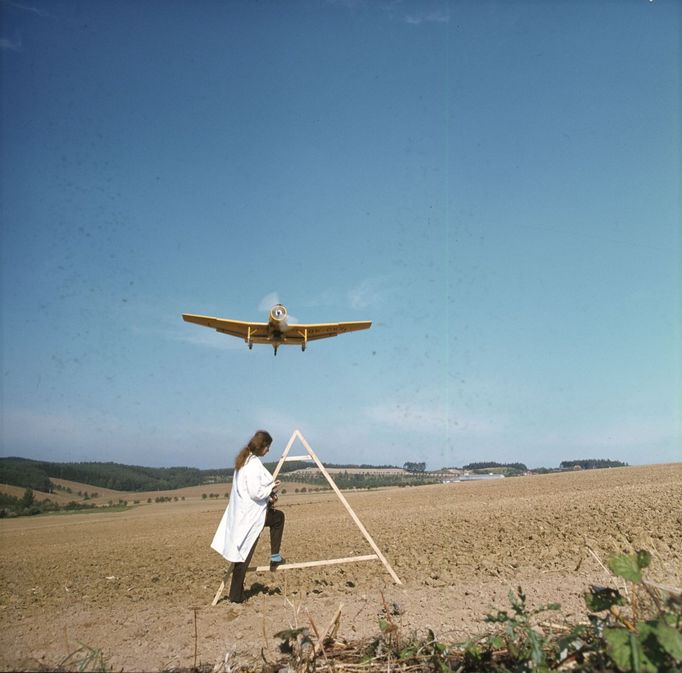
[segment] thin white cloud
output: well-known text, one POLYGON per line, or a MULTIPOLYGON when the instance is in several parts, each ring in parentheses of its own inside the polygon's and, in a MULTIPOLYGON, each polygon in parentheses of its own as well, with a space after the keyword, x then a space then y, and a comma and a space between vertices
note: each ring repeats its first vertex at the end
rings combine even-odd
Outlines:
MULTIPOLYGON (((308 439, 307 435, 315 436, 318 427, 317 423, 304 414, 293 415, 270 408, 268 409, 260 408, 253 417, 254 430, 258 428, 267 430, 273 437, 273 448, 269 459, 274 460, 278 459, 281 455, 294 430, 298 429, 308 439)), ((301 455, 303 447, 297 439, 292 449, 292 455, 301 455)))
POLYGON ((479 418, 447 409, 443 404, 434 404, 394 401, 374 405, 368 408, 365 413, 366 417, 370 420, 391 429, 414 433, 448 435, 453 438, 457 437, 466 439, 479 438, 492 438, 498 435, 504 419, 499 418, 495 419, 479 418))
POLYGON ((645 450, 649 447, 675 442, 682 442, 679 429, 676 431, 671 422, 659 422, 641 419, 627 419, 576 437, 573 443, 576 448, 586 450, 613 450, 637 448, 645 450))
POLYGON ((375 0, 326 0, 327 4, 351 11, 375 9, 381 12, 392 21, 417 26, 424 24, 441 24, 448 23, 450 19, 448 7, 444 2, 439 2, 434 8, 433 3, 426 0, 386 0, 382 2, 375 0))
POLYGON ((164 333, 165 337, 175 341, 180 341, 202 347, 208 347, 223 350, 237 350, 245 347, 244 341, 239 338, 221 334, 210 328, 201 326, 188 324, 188 326, 196 329, 192 332, 181 332, 177 330, 168 331, 164 333))
POLYGON ((18 52, 22 50, 22 41, 20 37, 13 40, 9 38, 4 38, 0 38, 0 49, 18 52))
POLYGON ((270 409, 266 411, 260 410, 257 414, 256 420, 260 427, 267 427, 273 436, 277 436, 278 444, 282 444, 282 449, 291 436, 294 430, 299 429, 300 425, 306 426, 307 424, 305 417, 299 416, 295 417, 292 415, 270 409))
POLYGON ((34 14, 41 17, 47 17, 49 16, 48 12, 37 7, 21 4, 23 3, 12 2, 8 0, 3 0, 3 4, 7 6, 11 7, 30 13, 34 14))
POLYGON ((265 295, 260 301, 258 305, 258 310, 262 312, 268 312, 276 304, 280 303, 279 295, 277 291, 273 291, 265 295))
POLYGON ((335 306, 339 304, 339 293, 329 289, 319 290, 316 294, 308 294, 304 300, 300 302, 300 305, 306 308, 314 308, 322 306, 335 306))
POLYGON ((384 302, 390 293, 389 283, 387 277, 373 277, 364 280, 349 291, 347 297, 350 307, 357 310, 367 308, 378 305, 384 302))
MULTIPOLYGON (((41 413, 26 409, 19 409, 15 410, 7 410, 3 415, 3 423, 2 442, 5 448, 11 450, 12 444, 20 444, 22 440, 35 443, 39 445, 45 443, 62 444, 66 441, 81 442, 90 438, 94 427, 101 427, 101 419, 92 419, 87 422, 68 414, 57 414, 41 413)), ((110 431, 114 429, 110 423, 106 430, 110 431)))
POLYGON ((443 433, 447 426, 448 420, 447 411, 442 407, 436 407, 426 406, 409 403, 395 402, 391 403, 382 403, 371 407, 366 410, 366 415, 370 420, 395 430, 424 433, 443 433))
POLYGON ((427 11, 418 11, 414 13, 405 15, 404 18, 404 22, 408 24, 418 26, 427 23, 448 23, 450 18, 449 14, 446 10, 438 9, 439 10, 427 11))
MULTIPOLYGON (((265 295, 259 302, 258 309, 261 312, 269 313, 273 306, 281 303, 278 292, 276 290, 265 295)), ((295 316, 288 312, 288 324, 294 324, 300 322, 295 316)))
MULTIPOLYGON (((14 37, 0 36, 0 51, 8 51, 21 52, 23 49, 23 42, 20 34, 16 33, 14 37)), ((2 6, 25 12, 41 17, 47 17, 50 15, 47 12, 37 7, 26 5, 8 0, 2 0, 2 6)))
POLYGON ((157 338, 188 343, 196 346, 213 348, 223 350, 236 350, 245 347, 244 340, 216 332, 214 329, 186 322, 182 320, 181 316, 170 311, 161 313, 153 307, 145 308, 141 305, 136 307, 131 306, 130 310, 137 316, 130 328, 133 334, 139 335, 152 336, 157 338))
POLYGON ((623 419, 622 422, 609 421, 595 427, 572 428, 558 427, 521 437, 516 432, 512 441, 519 459, 531 467, 557 467, 562 460, 573 460, 591 458, 599 458, 625 461, 633 465, 654 462, 679 462, 682 458, 682 434, 672 418, 658 422, 652 419, 623 419))
POLYGON ((45 456, 46 451, 77 459, 96 456, 102 449, 117 451, 119 446, 139 445, 141 432, 130 428, 130 423, 107 413, 91 410, 79 414, 66 411, 44 411, 22 408, 11 408, 3 411, 1 442, 4 456, 16 451, 21 455, 26 455, 27 451, 31 457, 45 456))
MULTIPOLYGON (((304 413, 291 414, 270 408, 259 410, 253 417, 253 429, 262 428, 267 430, 273 435, 273 446, 268 456, 267 461, 278 461, 294 431, 299 430, 323 464, 328 463, 368 462, 375 463, 383 463, 387 459, 375 453, 370 460, 366 453, 369 446, 376 450, 376 436, 370 424, 361 422, 352 424, 335 422, 304 413)), ((292 445, 289 455, 304 455, 306 451, 298 437, 292 445)))
POLYGON ((328 5, 340 6, 349 9, 356 9, 362 7, 366 7, 368 4, 368 0, 325 0, 328 5))
POLYGON ((139 420, 123 419, 108 413, 92 410, 80 414, 62 411, 40 411, 22 408, 3 409, 0 443, 3 455, 14 455, 55 461, 110 460, 131 464, 156 465, 183 465, 212 467, 231 464, 237 443, 224 426, 203 422, 197 426, 178 419, 175 423, 164 420, 162 433, 142 426, 139 420))

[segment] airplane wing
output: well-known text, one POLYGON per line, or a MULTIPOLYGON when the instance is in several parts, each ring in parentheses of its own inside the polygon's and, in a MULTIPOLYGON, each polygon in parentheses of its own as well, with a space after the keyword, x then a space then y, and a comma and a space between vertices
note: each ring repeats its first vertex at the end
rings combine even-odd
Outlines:
POLYGON ((250 338, 254 343, 268 342, 268 323, 248 322, 191 314, 182 314, 183 319, 188 322, 212 328, 219 332, 247 340, 250 338))
POLYGON ((286 335, 288 341, 294 341, 298 336, 302 340, 314 340, 333 337, 343 333, 371 328, 372 321, 359 321, 357 322, 324 323, 312 324, 293 324, 289 325, 286 335))
POLYGON ((333 337, 343 333, 371 328, 371 321, 307 324, 290 324, 282 328, 281 332, 271 333, 271 327, 269 323, 240 321, 192 314, 181 314, 185 321, 214 329, 218 332, 240 338, 250 345, 254 344, 297 344, 305 348, 305 344, 309 341, 333 337))

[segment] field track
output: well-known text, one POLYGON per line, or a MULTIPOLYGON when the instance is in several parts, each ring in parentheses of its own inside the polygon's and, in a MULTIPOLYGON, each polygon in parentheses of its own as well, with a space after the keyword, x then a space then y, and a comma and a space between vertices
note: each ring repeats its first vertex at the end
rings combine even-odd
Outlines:
MULTIPOLYGON (((506 608, 508 590, 522 584, 532 603, 560 602, 568 615, 582 612, 581 592, 591 583, 608 584, 610 579, 588 550, 604 560, 613 552, 645 548, 653 553, 650 579, 680 587, 682 576, 682 463, 677 464, 576 472, 501 480, 347 493, 347 498, 405 585, 395 586, 379 561, 247 576, 247 586, 255 584, 250 601, 238 607, 222 601, 214 608, 208 607, 226 564, 208 545, 225 506, 225 499, 203 500, 195 496, 184 501, 141 505, 122 512, 25 517, 0 521, 1 616, 0 670, 55 666, 82 643, 101 650, 114 670, 156 670, 194 664, 194 607, 198 607, 198 659, 212 664, 233 648, 245 656, 258 656, 262 647, 267 654, 276 644, 272 634, 291 625, 308 625, 307 612, 317 625, 325 625, 343 602, 340 636, 350 639, 376 633, 383 598, 400 606, 405 631, 433 628, 440 639, 459 640, 483 628, 479 618, 493 607, 506 608)), ((279 503, 287 518, 283 554, 293 562, 372 553, 332 492, 314 494, 286 494, 279 503)), ((253 562, 264 563, 268 552, 265 533, 253 562)), ((222 493, 223 484, 203 489, 222 493)), ((140 496, 128 493, 129 503, 140 496)))

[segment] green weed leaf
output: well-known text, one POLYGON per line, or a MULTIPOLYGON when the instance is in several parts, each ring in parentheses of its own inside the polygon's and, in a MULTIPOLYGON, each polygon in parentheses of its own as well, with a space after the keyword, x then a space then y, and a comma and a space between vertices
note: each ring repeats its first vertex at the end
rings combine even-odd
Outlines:
POLYGON ((489 641, 491 648, 497 650, 501 649, 505 646, 505 642, 504 638, 498 635, 496 635, 491 637, 489 641))
POLYGON ((467 655, 474 659, 480 659, 482 652, 481 648, 479 644, 475 642, 468 641, 465 645, 464 649, 465 655, 467 655))
POLYGON ((662 648, 674 659, 682 662, 682 634, 676 629, 660 620, 655 628, 656 636, 662 648))
POLYGON ((644 550, 639 550, 636 555, 637 559, 638 568, 642 569, 649 566, 651 562, 651 555, 648 551, 644 550))
POLYGON ((417 650, 415 647, 407 647, 399 652, 399 658, 402 659, 408 659, 412 657, 416 654, 417 650))
POLYGON ((484 621, 488 623, 503 623, 509 621, 510 617, 506 611, 498 611, 498 613, 494 615, 495 614, 489 614, 484 617, 484 621))
POLYGON ((534 630, 528 628, 527 637, 531 647, 531 658, 536 667, 544 664, 545 658, 543 650, 544 638, 534 630))
POLYGON ((625 672, 632 671, 638 672, 641 668, 633 662, 632 639, 629 632, 620 628, 608 628, 604 630, 604 637, 607 643, 607 652, 618 668, 625 672))
POLYGON ((637 673, 659 673, 662 669, 662 656, 655 639, 651 643, 652 628, 646 624, 640 624, 640 634, 630 632, 622 628, 610 628, 604 629, 604 637, 607 642, 607 653, 621 671, 637 673), (647 647, 642 647, 645 642, 647 647))
POLYGON ((438 665, 439 668, 441 673, 451 673, 451 671, 450 667, 447 662, 442 659, 439 658, 437 661, 438 665))
POLYGON ((607 610, 614 605, 623 605, 625 601, 624 597, 617 590, 607 587, 602 587, 592 586, 589 593, 585 593, 584 597, 587 607, 590 611, 597 612, 607 610))
POLYGON ((608 564, 609 568, 614 574, 623 578, 631 582, 640 582, 642 578, 640 573, 641 567, 638 561, 637 555, 632 555, 622 554, 610 558, 608 564))
POLYGON ((525 607, 526 597, 520 585, 517 589, 517 593, 516 595, 510 589, 508 596, 510 603, 514 611, 518 615, 523 615, 525 612, 525 607))
POLYGON ((665 664, 667 657, 666 653, 660 642, 658 627, 660 621, 656 620, 645 622, 640 622, 636 625, 639 636, 639 640, 642 646, 645 666, 645 670, 652 670, 646 661, 651 662, 654 671, 661 671, 665 669, 665 664))

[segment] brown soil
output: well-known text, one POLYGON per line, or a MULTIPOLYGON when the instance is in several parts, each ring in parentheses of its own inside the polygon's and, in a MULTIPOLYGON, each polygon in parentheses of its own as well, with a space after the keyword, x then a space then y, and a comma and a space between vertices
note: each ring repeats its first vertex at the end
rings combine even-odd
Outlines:
MULTIPOLYGON (((275 631, 312 622, 323 629, 342 603, 340 635, 350 640, 376 634, 383 599, 400 607, 403 632, 433 630, 441 640, 458 641, 483 630, 481 617, 494 608, 508 607, 507 592, 521 584, 533 605, 559 601, 564 614, 579 619, 583 613, 582 593, 590 583, 606 584, 614 582, 588 551, 588 545, 603 561, 613 552, 645 548, 652 552, 651 580, 682 586, 682 464, 578 472, 501 480, 347 493, 348 500, 404 583, 396 586, 379 561, 248 575, 251 597, 239 607, 223 600, 215 607, 209 607, 227 563, 208 547, 225 505, 224 499, 145 504, 122 512, 40 516, 0 521, 0 615, 0 670, 55 666, 82 645, 101 650, 113 670, 158 670, 195 664, 194 611, 197 607, 197 662, 217 663, 234 650, 239 657, 275 659, 275 631)), ((291 561, 317 560, 372 553, 334 493, 283 495, 279 505, 287 517, 283 554, 291 561)), ((265 533, 254 558, 257 564, 266 563, 268 547, 265 533)), ((129 503, 140 496, 126 493, 129 503)))

